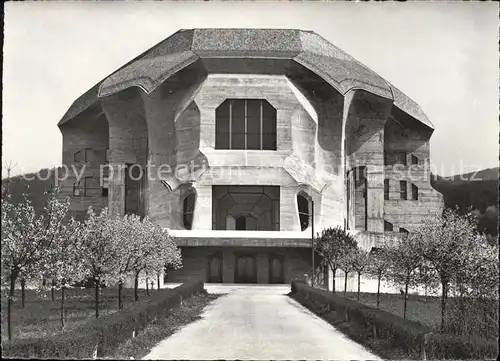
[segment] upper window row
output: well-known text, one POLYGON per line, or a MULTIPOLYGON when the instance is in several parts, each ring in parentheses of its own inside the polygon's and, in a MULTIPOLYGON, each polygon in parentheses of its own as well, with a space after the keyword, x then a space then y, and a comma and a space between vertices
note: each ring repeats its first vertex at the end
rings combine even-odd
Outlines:
MULTIPOLYGON (((407 153, 405 152, 399 152, 395 153, 385 153, 384 156, 384 163, 385 165, 394 164, 400 164, 405 166, 408 165, 407 158, 407 153)), ((410 158, 411 164, 412 165, 418 165, 419 163, 418 157, 412 154, 410 158)))
MULTIPOLYGON (((400 183, 399 191, 401 200, 406 200, 408 199, 407 188, 407 181, 403 180, 402 180, 398 183, 400 183)), ((389 185, 389 179, 385 179, 384 182, 384 200, 388 200, 390 199, 389 194, 390 196, 389 185)), ((419 198, 419 192, 418 188, 415 184, 411 184, 412 194, 412 200, 418 200, 419 198)))
POLYGON ((226 99, 216 110, 216 127, 215 131, 216 135, 215 144, 215 149, 233 149, 264 150, 276 150, 276 109, 271 106, 266 100, 258 99, 226 99))
MULTIPOLYGON (((94 149, 90 148, 85 148, 85 150, 83 151, 78 151, 74 153, 74 157, 73 161, 77 163, 84 162, 92 162, 96 160, 97 160, 96 153, 94 149)), ((106 148, 104 154, 104 161, 107 162, 109 161, 109 148, 106 148)))

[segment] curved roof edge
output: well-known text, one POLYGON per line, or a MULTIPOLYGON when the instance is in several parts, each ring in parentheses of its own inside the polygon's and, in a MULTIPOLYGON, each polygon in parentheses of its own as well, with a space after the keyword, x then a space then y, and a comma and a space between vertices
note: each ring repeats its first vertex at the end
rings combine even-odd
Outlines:
POLYGON ((314 32, 294 29, 190 29, 178 31, 136 57, 102 80, 73 102, 58 124, 59 127, 86 110, 102 98, 117 93, 130 87, 137 86, 148 94, 171 76, 201 58, 223 58, 230 57, 275 59, 280 58, 292 60, 317 74, 343 95, 353 89, 361 89, 394 101, 393 105, 416 120, 433 129, 433 125, 419 106, 402 92, 376 73, 314 32))

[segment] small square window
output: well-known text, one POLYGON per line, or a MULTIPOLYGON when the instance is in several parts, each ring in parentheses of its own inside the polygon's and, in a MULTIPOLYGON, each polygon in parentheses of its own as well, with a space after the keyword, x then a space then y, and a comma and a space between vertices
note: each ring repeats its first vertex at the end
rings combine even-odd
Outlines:
POLYGON ((79 183, 74 183, 73 186, 73 196, 77 197, 81 196, 80 195, 79 183))
POLYGON ((84 197, 89 196, 90 194, 91 185, 92 179, 91 177, 85 177, 84 180, 84 197))
POLYGON ((418 158, 416 156, 412 155, 411 156, 411 161, 412 165, 418 165, 418 158))
POLYGON ((407 165, 407 156, 406 152, 398 152, 397 155, 398 164, 407 165))

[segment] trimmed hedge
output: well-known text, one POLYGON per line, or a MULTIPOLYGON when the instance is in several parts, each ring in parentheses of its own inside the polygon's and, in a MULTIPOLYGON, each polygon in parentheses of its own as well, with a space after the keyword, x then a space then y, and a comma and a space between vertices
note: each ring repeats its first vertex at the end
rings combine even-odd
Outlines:
POLYGON ((498 353, 498 341, 485 340, 478 337, 460 337, 450 334, 429 334, 426 338, 425 349, 427 358, 432 359, 497 359, 498 353))
POLYGON ((460 337, 450 334, 433 334, 431 328, 413 321, 407 320, 388 312, 361 304, 353 300, 347 299, 327 291, 314 288, 300 282, 292 282, 292 293, 296 293, 312 303, 321 307, 328 311, 333 310, 345 321, 349 321, 363 327, 371 337, 388 339, 397 346, 403 346, 409 353, 420 354, 421 359, 473 359, 496 358, 498 351, 497 342, 484 340, 479 338, 470 338, 460 337))
POLYGON ((192 281, 183 284, 173 289, 167 289, 152 293, 149 303, 139 305, 91 321, 71 331, 48 337, 32 339, 22 339, 4 342, 2 346, 2 357, 50 359, 56 358, 78 358, 91 359, 95 357, 104 357, 111 354, 117 347, 135 334, 139 333, 150 323, 157 318, 167 316, 171 309, 181 304, 183 300, 201 292, 204 288, 204 283, 200 281, 192 281))

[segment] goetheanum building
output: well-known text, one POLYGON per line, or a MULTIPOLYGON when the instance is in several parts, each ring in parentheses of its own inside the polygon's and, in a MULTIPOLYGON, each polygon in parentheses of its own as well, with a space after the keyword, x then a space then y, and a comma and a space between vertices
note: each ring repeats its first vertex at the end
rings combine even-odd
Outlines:
MULTIPOLYGON (((183 252, 183 268, 168 274, 168 281, 179 282, 193 276, 202 276, 209 282, 284 283, 311 271, 311 228, 318 232, 327 227, 342 226, 354 233, 363 247, 371 248, 385 232, 404 232, 419 224, 427 213, 442 204, 441 196, 431 186, 429 180, 429 141, 434 128, 419 106, 394 86, 344 52, 313 32, 296 30, 258 29, 195 29, 179 31, 131 61, 101 81, 75 101, 59 123, 63 138, 63 164, 84 168, 81 179, 68 178, 62 190, 72 197, 71 211, 79 218, 90 205, 97 209, 107 206, 116 214, 135 213, 149 216, 174 235, 183 252)), ((317 256, 316 272, 323 283, 329 278, 317 256)))

